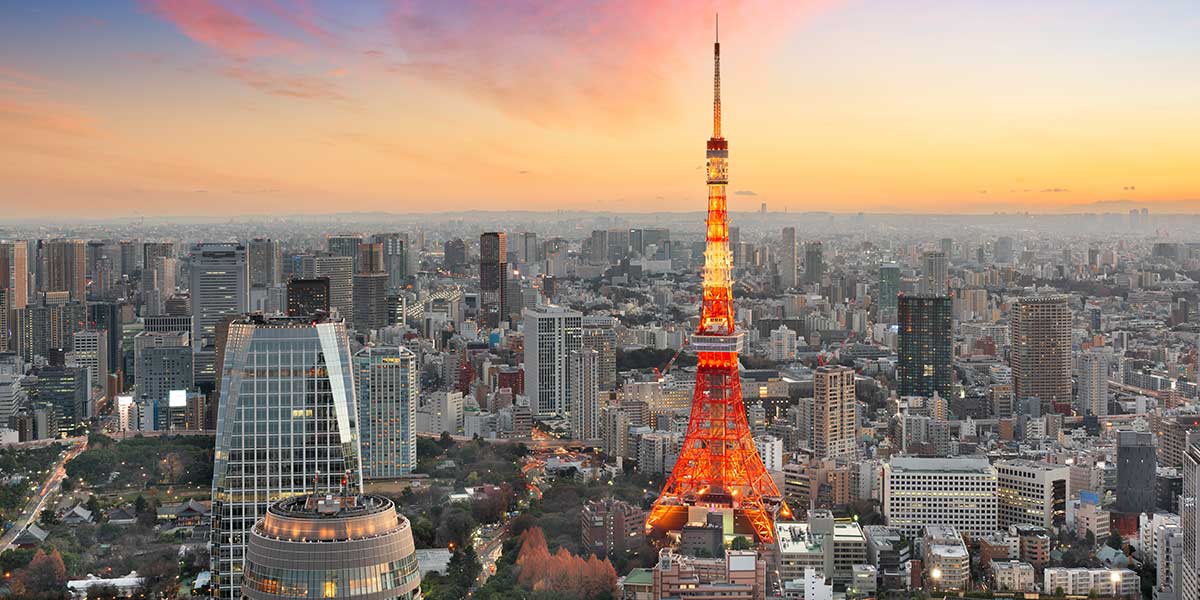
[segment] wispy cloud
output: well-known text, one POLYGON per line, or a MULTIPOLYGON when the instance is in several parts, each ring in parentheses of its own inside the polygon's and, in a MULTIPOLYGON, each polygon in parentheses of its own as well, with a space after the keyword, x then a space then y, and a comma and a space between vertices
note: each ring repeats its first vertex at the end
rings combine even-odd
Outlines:
POLYGON ((222 70, 225 75, 252 87, 273 95, 303 99, 346 100, 347 98, 331 80, 320 77, 305 75, 289 75, 241 64, 233 64, 222 70))
POLYGON ((739 190, 734 192, 734 195, 743 196, 757 196, 758 194, 752 190, 739 190))

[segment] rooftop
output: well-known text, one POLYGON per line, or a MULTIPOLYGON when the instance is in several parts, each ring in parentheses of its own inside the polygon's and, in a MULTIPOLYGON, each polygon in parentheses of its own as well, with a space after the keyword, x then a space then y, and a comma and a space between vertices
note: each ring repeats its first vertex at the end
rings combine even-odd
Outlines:
POLYGON ((892 458, 890 462, 891 468, 894 472, 935 472, 974 473, 994 475, 994 469, 987 458, 979 457, 933 458, 902 456, 892 458))

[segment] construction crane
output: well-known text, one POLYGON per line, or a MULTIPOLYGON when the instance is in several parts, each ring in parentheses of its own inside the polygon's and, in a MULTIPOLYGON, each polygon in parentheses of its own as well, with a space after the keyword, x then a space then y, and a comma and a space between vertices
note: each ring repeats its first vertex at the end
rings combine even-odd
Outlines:
POLYGON ((682 351, 687 345, 687 340, 684 340, 683 344, 676 350, 674 354, 661 369, 657 368, 653 369, 657 381, 661 382, 680 355, 682 351))

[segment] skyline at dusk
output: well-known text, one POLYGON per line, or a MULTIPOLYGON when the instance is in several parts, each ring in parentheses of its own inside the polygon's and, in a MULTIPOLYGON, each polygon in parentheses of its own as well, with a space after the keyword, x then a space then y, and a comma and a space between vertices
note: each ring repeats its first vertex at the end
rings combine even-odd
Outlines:
POLYGON ((0 3, 0 175, 7 218, 368 212, 415 213, 468 210, 692 211, 703 204, 702 159, 694 144, 708 134, 709 66, 714 11, 721 13, 726 131, 737 157, 730 175, 730 210, 754 211, 765 201, 771 211, 986 213, 995 211, 1122 212, 1137 206, 1168 213, 1200 210, 1200 85, 1189 74, 1200 70, 1199 8, 1182 2, 1128 3, 745 2, 473 3, 362 3, 188 1, 0 3))

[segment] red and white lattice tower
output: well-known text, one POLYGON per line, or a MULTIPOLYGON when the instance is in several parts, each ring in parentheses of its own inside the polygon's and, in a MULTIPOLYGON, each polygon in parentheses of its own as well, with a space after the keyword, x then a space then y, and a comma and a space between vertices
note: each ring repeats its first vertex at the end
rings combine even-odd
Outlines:
POLYGON ((743 333, 736 331, 732 293, 732 256, 730 252, 726 195, 728 146, 721 133, 719 37, 714 46, 714 97, 713 134, 707 143, 708 206, 702 312, 698 329, 689 342, 698 355, 695 391, 687 433, 678 459, 648 517, 645 531, 653 536, 680 529, 689 521, 702 520, 709 511, 732 511, 735 531, 753 534, 758 543, 774 543, 774 520, 777 515, 790 518, 791 514, 757 452, 745 414, 738 368, 738 354, 743 344, 743 333))

